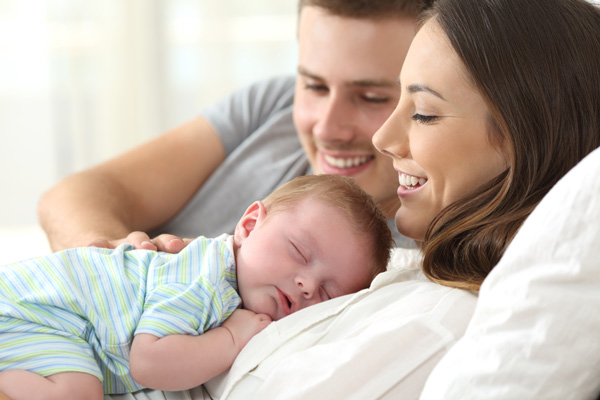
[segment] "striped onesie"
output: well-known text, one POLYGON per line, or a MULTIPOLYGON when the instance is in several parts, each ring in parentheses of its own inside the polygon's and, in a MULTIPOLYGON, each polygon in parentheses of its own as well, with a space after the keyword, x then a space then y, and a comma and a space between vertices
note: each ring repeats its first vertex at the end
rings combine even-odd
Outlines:
POLYGON ((125 393, 143 389, 131 377, 129 370, 129 350, 134 334, 147 333, 160 337, 172 334, 198 335, 221 324, 241 303, 237 288, 232 236, 224 234, 214 239, 199 237, 177 254, 132 249, 132 245, 124 244, 113 250, 90 247, 71 249, 7 265, 0 267, 0 370, 21 369, 32 371, 44 376, 56 373, 72 371, 89 373, 102 380, 105 393, 125 393))

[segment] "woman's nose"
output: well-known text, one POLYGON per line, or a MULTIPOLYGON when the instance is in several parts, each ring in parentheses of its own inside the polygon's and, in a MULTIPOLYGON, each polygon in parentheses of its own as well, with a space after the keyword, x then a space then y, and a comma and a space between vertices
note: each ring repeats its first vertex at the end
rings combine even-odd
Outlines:
POLYGON ((384 124, 377 130, 372 139, 373 145, 383 154, 391 157, 408 158, 410 153, 408 137, 405 127, 400 123, 400 114, 397 108, 384 124))

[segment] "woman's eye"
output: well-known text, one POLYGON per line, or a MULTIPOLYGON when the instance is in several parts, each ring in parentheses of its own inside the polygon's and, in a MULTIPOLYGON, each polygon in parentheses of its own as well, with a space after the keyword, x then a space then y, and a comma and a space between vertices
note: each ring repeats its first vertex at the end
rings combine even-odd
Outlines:
POLYGON ((416 113, 411 118, 418 123, 423 124, 428 124, 436 121, 439 118, 436 116, 429 116, 416 113))

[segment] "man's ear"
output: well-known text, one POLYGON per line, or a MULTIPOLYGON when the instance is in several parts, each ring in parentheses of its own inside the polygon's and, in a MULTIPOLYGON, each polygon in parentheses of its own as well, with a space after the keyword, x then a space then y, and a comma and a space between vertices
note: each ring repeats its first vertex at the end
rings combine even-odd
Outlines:
POLYGON ((256 201, 249 206, 237 224, 234 233, 234 241, 239 246, 250 234, 263 220, 266 216, 267 213, 264 204, 260 201, 256 201))

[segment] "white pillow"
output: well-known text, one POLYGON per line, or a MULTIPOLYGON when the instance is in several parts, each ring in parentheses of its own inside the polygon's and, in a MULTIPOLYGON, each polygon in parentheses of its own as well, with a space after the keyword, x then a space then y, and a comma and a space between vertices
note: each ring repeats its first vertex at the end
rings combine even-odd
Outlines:
POLYGON ((556 184, 525 222, 499 263, 483 283, 474 316, 465 335, 443 358, 429 377, 421 397, 422 400, 439 399, 449 400, 456 399, 537 399, 595 399, 600 392, 600 148, 589 155, 556 184))

